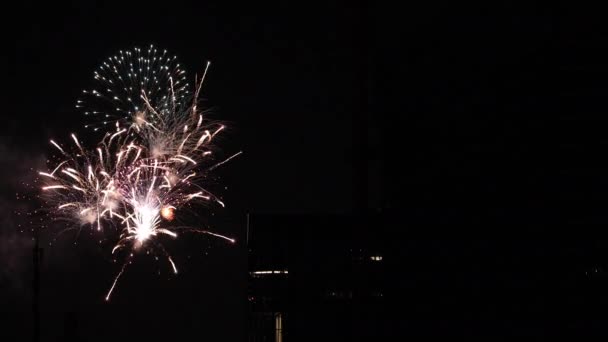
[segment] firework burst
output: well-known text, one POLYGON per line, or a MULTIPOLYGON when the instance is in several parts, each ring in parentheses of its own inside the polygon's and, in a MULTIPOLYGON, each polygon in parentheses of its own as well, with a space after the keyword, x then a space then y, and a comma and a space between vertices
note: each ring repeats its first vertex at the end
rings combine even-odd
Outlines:
POLYGON ((151 44, 147 49, 135 48, 131 50, 121 51, 117 54, 106 59, 94 72, 94 84, 92 88, 83 90, 81 96, 77 101, 76 106, 86 117, 85 128, 91 128, 96 131, 105 129, 117 121, 132 124, 136 127, 141 127, 156 123, 160 116, 149 116, 148 107, 152 106, 158 114, 166 116, 173 114, 175 105, 184 101, 190 94, 185 72, 177 61, 177 57, 168 54, 166 50, 160 51, 151 44))
POLYGON ((239 153, 222 160, 216 159, 213 146, 214 138, 226 127, 217 123, 208 123, 203 112, 196 107, 209 63, 190 97, 183 73, 175 59, 151 46, 145 54, 137 48, 109 58, 95 73, 95 79, 102 86, 97 90, 84 91, 87 100, 78 100, 77 107, 87 115, 99 116, 104 121, 93 129, 105 128, 105 135, 93 150, 85 149, 75 134, 71 134, 71 143, 63 145, 50 141, 57 153, 54 165, 39 175, 46 180, 42 189, 47 203, 59 217, 77 223, 78 228, 89 227, 109 235, 118 231, 112 254, 128 248, 127 256, 106 297, 108 301, 119 278, 123 273, 135 250, 142 248, 158 248, 165 256, 176 274, 178 268, 160 242, 159 237, 178 238, 178 231, 208 234, 234 243, 233 239, 199 227, 177 227, 170 224, 181 208, 202 204, 224 207, 222 200, 204 187, 209 171, 231 159, 239 153))

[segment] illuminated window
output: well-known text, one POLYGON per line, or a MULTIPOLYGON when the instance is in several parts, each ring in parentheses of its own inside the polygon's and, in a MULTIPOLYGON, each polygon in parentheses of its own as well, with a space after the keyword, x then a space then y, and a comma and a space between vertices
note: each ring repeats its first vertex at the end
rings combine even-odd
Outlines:
POLYGON ((375 256, 371 256, 370 258, 372 261, 376 261, 378 262, 383 260, 383 257, 379 255, 375 256))
POLYGON ((257 277, 268 275, 278 275, 283 274, 287 275, 288 274, 288 270, 264 270, 262 271, 256 271, 250 272, 250 275, 257 277))

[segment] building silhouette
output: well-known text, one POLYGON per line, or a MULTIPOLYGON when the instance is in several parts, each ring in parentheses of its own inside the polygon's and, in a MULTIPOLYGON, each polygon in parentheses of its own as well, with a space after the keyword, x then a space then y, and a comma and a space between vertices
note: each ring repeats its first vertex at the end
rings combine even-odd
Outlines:
POLYGON ((360 238, 356 237, 354 226, 366 224, 363 220, 351 216, 327 215, 259 215, 253 214, 249 216, 248 239, 249 269, 249 342, 274 341, 278 342, 308 340, 312 338, 330 338, 335 341, 350 341, 375 335, 380 327, 384 310, 386 291, 385 256, 379 242, 371 236, 360 238))

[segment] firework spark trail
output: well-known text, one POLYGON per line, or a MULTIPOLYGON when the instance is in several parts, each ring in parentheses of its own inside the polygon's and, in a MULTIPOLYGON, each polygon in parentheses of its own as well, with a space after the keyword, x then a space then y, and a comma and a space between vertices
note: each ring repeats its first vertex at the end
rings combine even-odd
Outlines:
MULTIPOLYGON (((189 93, 184 74, 175 59, 167 56, 166 51, 160 54, 152 45, 145 54, 137 48, 109 58, 94 74, 100 90, 85 90, 83 99, 79 99, 76 106, 86 114, 102 118, 104 127, 112 127, 92 151, 86 150, 75 134, 70 134, 76 148, 75 152, 52 141, 49 142, 62 154, 52 172, 38 172, 48 181, 42 188, 51 207, 58 209, 59 216, 73 220, 81 225, 89 225, 99 231, 107 232, 101 227, 113 227, 121 232, 117 242, 112 249, 112 254, 123 249, 135 250, 145 245, 148 250, 157 245, 177 274, 177 267, 158 239, 161 234, 177 239, 176 228, 166 223, 173 220, 176 212, 180 207, 194 205, 198 201, 213 201, 224 208, 224 202, 201 186, 208 172, 222 165, 240 154, 239 152, 209 167, 213 138, 224 129, 223 125, 205 123, 202 112, 197 109, 198 96, 208 71, 208 62, 200 81, 196 82, 192 104, 186 102, 189 93)), ((106 297, 108 301, 118 281, 133 257, 132 252, 117 275, 106 297)), ((206 230, 189 229, 193 231, 213 236, 234 243, 234 239, 206 230)), ((88 122, 84 127, 100 128, 88 122)))
POLYGON ((238 152, 224 160, 224 161, 218 163, 209 168, 209 170, 212 170, 228 162, 234 158, 242 154, 242 151, 240 151, 238 152))
POLYGON ((128 263, 129 262, 125 262, 122 267, 120 271, 115 278, 110 289, 105 298, 106 301, 109 301, 111 295, 116 285, 118 280, 123 273, 128 263))
POLYGON ((200 230, 199 233, 207 234, 213 236, 226 240, 232 243, 235 243, 236 241, 235 239, 219 234, 208 231, 200 230))

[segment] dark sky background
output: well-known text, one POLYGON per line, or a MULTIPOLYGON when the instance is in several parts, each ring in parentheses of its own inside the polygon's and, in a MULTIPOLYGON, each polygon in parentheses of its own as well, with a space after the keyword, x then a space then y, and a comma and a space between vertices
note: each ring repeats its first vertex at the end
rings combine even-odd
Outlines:
MULTIPOLYGON (((383 213, 385 230, 387 245, 403 257, 402 266, 420 287, 408 288, 417 295, 393 301, 396 309, 427 319, 429 330, 467 332, 494 319, 482 334, 496 330, 518 335, 543 335, 555 325, 586 331, 600 327, 604 316, 591 314, 608 302, 602 290, 606 276, 590 278, 585 272, 602 273, 607 269, 603 236, 608 189, 606 157, 608 28, 600 8, 567 8, 558 16, 558 8, 504 1, 466 4, 441 1, 408 4, 402 8, 384 8, 380 4, 363 8, 336 3, 211 4, 206 2, 148 4, 86 3, 39 4, 23 0, 3 13, 3 101, 0 148, 3 222, 1 260, 2 301, 13 317, 10 331, 29 331, 30 236, 13 233, 20 218, 10 214, 25 203, 12 201, 21 181, 28 179, 28 169, 41 163, 49 137, 63 139, 82 125, 72 107, 78 93, 91 82, 92 72, 100 61, 118 50, 153 43, 176 54, 190 74, 201 72, 207 59, 213 61, 203 92, 218 118, 231 125, 223 148, 228 152, 241 150, 245 153, 222 169, 227 209, 217 215, 217 228, 243 239, 242 216, 247 211, 267 213, 383 213), (435 312, 441 324, 429 324, 435 312)), ((117 332, 121 336, 138 336, 141 325, 155 327, 140 333, 151 337, 198 335, 205 340, 244 341, 245 262, 243 245, 231 247, 204 239, 174 246, 185 272, 170 278, 165 266, 145 261, 126 274, 111 305, 99 300, 116 268, 86 244, 45 249, 45 326, 50 340, 60 339, 68 311, 79 317, 78 330, 94 341, 117 332), (166 316, 178 332, 159 323, 166 316), (134 318, 136 327, 121 323, 134 318)), ((394 288, 412 284, 394 275, 394 288)))

